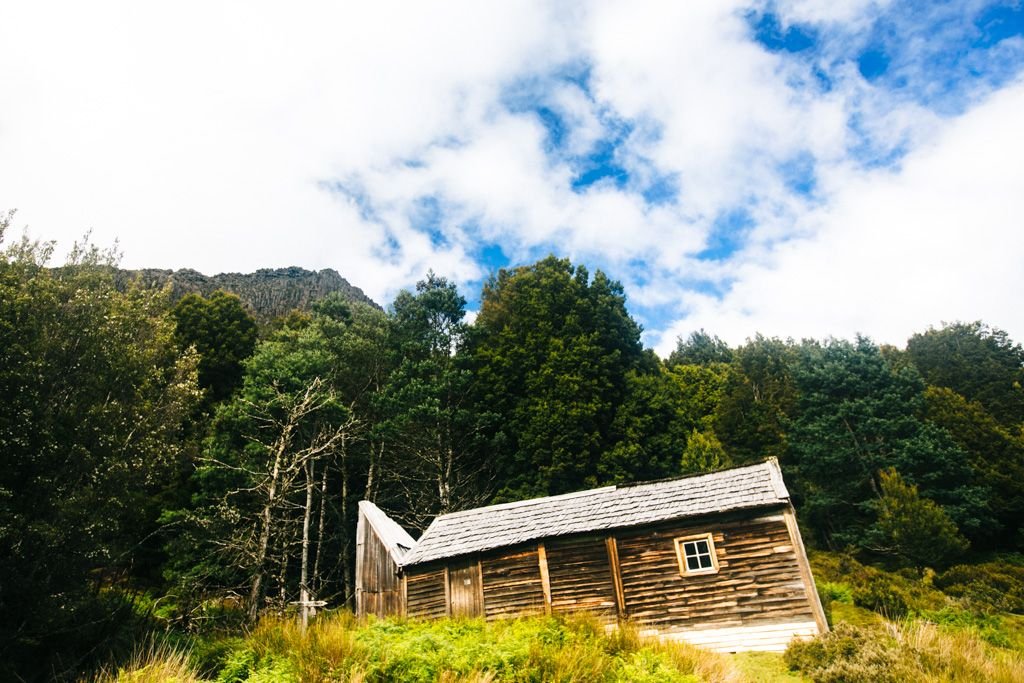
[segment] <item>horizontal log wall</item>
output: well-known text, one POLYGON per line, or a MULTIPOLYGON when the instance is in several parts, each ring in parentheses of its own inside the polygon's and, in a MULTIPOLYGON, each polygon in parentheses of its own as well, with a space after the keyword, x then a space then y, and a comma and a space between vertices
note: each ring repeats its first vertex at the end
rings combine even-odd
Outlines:
POLYGON ((420 572, 410 571, 406 576, 407 608, 408 616, 420 618, 438 618, 447 616, 449 608, 448 606, 447 573, 444 567, 420 572))
MULTIPOLYGON (((589 612, 610 623, 621 616, 639 623, 642 634, 682 640, 723 651, 784 649, 791 638, 812 635, 828 627, 815 623, 814 601, 804 586, 810 579, 809 570, 803 571, 782 511, 762 511, 753 515, 732 514, 591 535, 548 538, 539 543, 492 551, 478 556, 483 608, 487 620, 528 615, 589 612), (713 574, 682 575, 674 539, 708 533, 712 534, 719 571, 713 574)), ((449 566, 408 567, 406 592, 409 616, 439 617, 451 614, 449 572, 471 560, 453 557, 449 566)))
POLYGON ((485 615, 488 620, 545 613, 545 598, 538 553, 536 546, 505 549, 498 552, 485 555, 481 558, 483 596, 485 615))
POLYGON ((627 616, 661 633, 696 628, 749 626, 755 623, 784 622, 802 623, 814 620, 795 551, 782 515, 773 514, 752 519, 665 525, 616 534, 627 616), (719 566, 718 573, 682 576, 673 539, 701 533, 712 533, 719 566))
POLYGON ((616 597, 609 561, 607 545, 604 537, 569 537, 549 539, 545 542, 551 589, 552 612, 557 613, 588 612, 610 620, 617 619, 616 597))

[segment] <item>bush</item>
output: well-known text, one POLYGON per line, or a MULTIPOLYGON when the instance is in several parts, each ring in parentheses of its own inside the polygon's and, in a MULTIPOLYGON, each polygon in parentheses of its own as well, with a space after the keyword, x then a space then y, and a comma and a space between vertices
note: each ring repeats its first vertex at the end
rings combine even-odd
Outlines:
POLYGON ((850 555, 825 554, 818 552, 811 557, 820 594, 839 602, 848 602, 891 618, 897 618, 910 613, 941 609, 949 604, 949 598, 918 577, 916 573, 908 571, 909 576, 887 572, 862 564, 850 555))
POLYGON ((809 641, 795 642, 785 652, 785 660, 792 670, 798 670, 816 683, 900 683, 912 681, 986 681, 990 683, 1018 683, 1024 679, 1024 659, 1018 653, 994 650, 974 633, 960 629, 949 630, 919 621, 906 620, 888 624, 886 628, 864 629, 841 623, 832 631, 809 641))
POLYGON ((1024 567, 1004 561, 998 561, 974 565, 957 565, 937 576, 934 584, 948 595, 965 600, 971 607, 984 611, 999 611, 1024 614, 1024 567))
POLYGON ((876 612, 890 619, 895 619, 905 616, 909 610, 909 601, 907 593, 892 580, 879 578, 878 580, 870 581, 855 588, 852 594, 854 604, 876 612))
POLYGON ((817 683, 897 683, 904 681, 916 680, 912 672, 902 660, 895 642, 882 633, 841 623, 835 629, 812 640, 792 642, 785 654, 785 661, 791 670, 799 670, 817 683))

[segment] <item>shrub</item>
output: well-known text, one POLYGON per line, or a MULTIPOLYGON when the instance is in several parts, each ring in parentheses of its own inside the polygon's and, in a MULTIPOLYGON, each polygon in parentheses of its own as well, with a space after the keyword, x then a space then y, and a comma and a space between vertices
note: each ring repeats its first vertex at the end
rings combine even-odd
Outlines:
POLYGON ((1024 566, 1001 561, 972 565, 957 565, 937 576, 934 584, 948 595, 963 599, 969 603, 973 608, 985 611, 1000 611, 1024 614, 1024 566))
POLYGON ((785 660, 792 670, 799 670, 817 683, 897 683, 915 679, 911 671, 902 660, 895 642, 885 634, 841 623, 835 629, 814 639, 806 641, 794 641, 785 652, 785 660))
POLYGON ((854 604, 876 612, 890 619, 896 619, 904 616, 909 612, 908 597, 906 592, 892 580, 879 578, 878 580, 870 581, 863 584, 854 589, 852 595, 854 604))
POLYGON ((908 681, 986 681, 990 683, 1016 683, 1024 679, 1024 659, 1018 653, 993 649, 974 633, 962 629, 946 630, 914 619, 888 624, 886 628, 864 629, 841 623, 832 631, 809 641, 795 642, 786 650, 785 660, 792 670, 798 670, 816 683, 894 683, 908 681))

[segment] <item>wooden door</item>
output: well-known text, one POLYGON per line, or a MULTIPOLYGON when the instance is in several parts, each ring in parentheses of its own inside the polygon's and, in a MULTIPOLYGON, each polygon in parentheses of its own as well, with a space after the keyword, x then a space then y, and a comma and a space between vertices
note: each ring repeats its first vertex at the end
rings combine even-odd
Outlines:
POLYGON ((480 566, 476 560, 453 563, 449 567, 449 592, 451 604, 451 616, 456 617, 472 617, 483 616, 483 604, 480 566))

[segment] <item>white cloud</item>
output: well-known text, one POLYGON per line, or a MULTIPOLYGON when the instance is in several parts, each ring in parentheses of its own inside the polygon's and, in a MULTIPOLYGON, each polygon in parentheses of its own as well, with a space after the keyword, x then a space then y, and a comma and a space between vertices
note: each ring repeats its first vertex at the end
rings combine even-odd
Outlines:
POLYGON ((1018 302, 1024 283, 1021 255, 1024 251, 1024 174, 1020 165, 1024 154, 1024 138, 1017 134, 1020 111, 1024 110, 1024 82, 1018 82, 959 118, 948 122, 935 138, 906 158, 900 169, 865 172, 848 168, 836 171, 831 183, 838 189, 828 205, 801 217, 816 227, 811 237, 779 245, 764 264, 737 265, 735 287, 720 301, 710 297, 690 296, 690 315, 667 331, 658 347, 663 354, 672 349, 675 337, 703 327, 736 344, 758 332, 777 336, 850 337, 858 332, 868 334, 878 341, 902 345, 911 334, 944 321, 981 319, 1007 330, 1016 339, 1024 338, 1024 314, 1018 302))
MULTIPOLYGON (((517 263, 548 249, 606 269, 624 282, 633 303, 687 316, 658 337, 665 351, 676 335, 701 326, 737 341, 756 331, 788 335, 866 332, 886 341, 945 318, 982 318, 1024 334, 1007 292, 1020 291, 1020 275, 1005 244, 1019 245, 1020 192, 1012 111, 1019 85, 952 123, 865 82, 854 65, 829 52, 831 88, 810 87, 812 64, 768 52, 751 41, 742 2, 483 3, 467 1, 439 3, 297 3, 185 2, 164 9, 132 2, 7 3, 0 13, 0 209, 16 207, 34 234, 69 244, 90 226, 101 245, 120 237, 126 266, 191 267, 207 272, 293 265, 334 268, 383 304, 430 269, 466 285, 486 275, 474 256, 482 243, 495 242, 517 263), (607 179, 578 192, 571 187, 579 158, 625 120, 635 127, 615 153, 632 178, 624 188, 607 179), (717 262, 698 259, 721 215, 742 207, 755 222, 741 251, 717 262), (563 148, 552 154, 549 133, 535 113, 509 109, 504 98, 514 85, 559 114, 565 127, 563 148), (866 139, 879 149, 911 149, 901 169, 864 171, 848 159, 850 147, 866 139), (817 188, 814 198, 793 192, 778 169, 801 155, 814 159, 817 188), (678 189, 678 200, 649 205, 639 192, 652 177, 678 189), (429 235, 415 222, 425 196, 438 202, 441 235, 429 235), (733 287, 722 300, 695 292, 697 283, 733 287), (558 75, 587 69, 589 90, 558 75), (323 181, 341 183, 351 194, 323 190, 323 181), (984 223, 965 233, 959 227, 972 220, 984 223)), ((885 2, 781 2, 783 22, 812 21, 823 31, 842 24, 845 40, 884 9, 885 2)))

